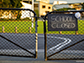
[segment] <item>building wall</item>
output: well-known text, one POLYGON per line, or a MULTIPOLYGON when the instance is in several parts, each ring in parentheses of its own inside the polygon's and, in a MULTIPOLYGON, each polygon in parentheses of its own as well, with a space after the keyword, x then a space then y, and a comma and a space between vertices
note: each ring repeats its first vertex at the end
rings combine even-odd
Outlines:
POLYGON ((39 3, 34 3, 34 10, 38 10, 39 8, 39 3))
POLYGON ((49 3, 49 0, 34 0, 37 1, 41 1, 47 3, 49 3))
POLYGON ((53 11, 52 10, 52 5, 47 3, 41 2, 40 0, 39 5, 39 17, 44 16, 49 12, 53 11))
POLYGON ((55 1, 54 0, 53 5, 60 4, 67 4, 67 1, 55 1))

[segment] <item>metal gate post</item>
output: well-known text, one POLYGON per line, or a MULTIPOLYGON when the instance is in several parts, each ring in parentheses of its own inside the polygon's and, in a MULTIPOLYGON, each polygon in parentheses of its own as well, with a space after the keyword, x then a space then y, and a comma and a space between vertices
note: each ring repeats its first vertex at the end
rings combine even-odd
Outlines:
POLYGON ((37 54, 38 50, 38 33, 36 33, 36 60, 37 58, 38 54, 37 56, 38 52, 37 54))
POLYGON ((36 53, 35 51, 36 56, 35 56, 37 60, 38 52, 38 38, 37 27, 38 27, 37 22, 37 16, 35 16, 36 18, 35 27, 36 31, 35 29, 36 35, 36 53))
POLYGON ((44 46, 45 44, 44 49, 44 56, 46 62, 47 60, 47 39, 46 28, 46 20, 43 21, 44 25, 44 46))

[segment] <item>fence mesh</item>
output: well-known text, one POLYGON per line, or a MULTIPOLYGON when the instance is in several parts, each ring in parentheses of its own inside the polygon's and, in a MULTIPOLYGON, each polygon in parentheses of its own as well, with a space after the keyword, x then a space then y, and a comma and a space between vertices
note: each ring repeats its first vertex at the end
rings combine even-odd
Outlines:
POLYGON ((36 55, 36 32, 37 34, 36 29, 36 25, 35 27, 36 22, 36 18, 33 16, 35 16, 34 12, 31 12, 33 11, 26 9, 28 10, 24 9, 26 10, 20 9, 0 9, 0 55, 15 56, 30 57, 35 57, 36 55))

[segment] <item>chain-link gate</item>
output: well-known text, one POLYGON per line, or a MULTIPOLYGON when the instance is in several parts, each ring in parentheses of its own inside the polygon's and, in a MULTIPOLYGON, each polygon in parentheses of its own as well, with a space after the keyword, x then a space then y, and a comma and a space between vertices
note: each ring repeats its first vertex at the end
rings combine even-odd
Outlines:
POLYGON ((70 60, 75 59, 73 60, 80 59, 84 59, 84 44, 83 46, 84 42, 84 11, 52 11, 53 12, 49 12, 44 18, 44 35, 45 51, 45 60, 70 60), (81 16, 79 20, 75 17, 75 14, 78 12, 78 13, 80 12, 81 16), (78 27, 70 30, 69 27, 74 27, 76 26, 78 27), (69 21, 70 19, 70 22, 66 22, 64 21, 69 21), (76 23, 76 25, 72 25, 75 23, 76 23), (64 23, 62 22, 63 20, 64 22, 64 23), (64 27, 66 28, 63 28, 64 27))
POLYGON ((35 12, 33 10, 29 9, 13 8, 0 8, 0 55, 3 56, 11 56, 22 57, 26 57, 37 58, 37 47, 38 41, 37 36, 38 38, 37 29, 37 16, 35 12))

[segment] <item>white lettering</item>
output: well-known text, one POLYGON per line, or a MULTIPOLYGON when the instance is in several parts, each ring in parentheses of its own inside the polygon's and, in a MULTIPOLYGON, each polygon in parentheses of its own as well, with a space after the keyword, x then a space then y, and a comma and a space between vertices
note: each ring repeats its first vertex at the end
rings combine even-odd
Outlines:
POLYGON ((75 24, 73 23, 66 23, 58 24, 54 23, 50 25, 52 26, 50 27, 55 28, 75 28, 75 24))

